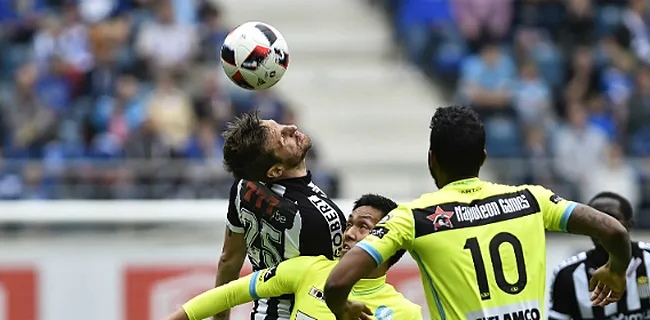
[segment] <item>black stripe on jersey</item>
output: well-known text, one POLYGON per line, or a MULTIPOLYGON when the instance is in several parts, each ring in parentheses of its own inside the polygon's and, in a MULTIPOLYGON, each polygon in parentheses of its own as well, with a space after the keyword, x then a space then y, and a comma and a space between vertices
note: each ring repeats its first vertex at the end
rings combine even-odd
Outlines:
POLYGON ((257 24, 255 27, 263 33, 269 42, 270 45, 272 45, 276 42, 277 38, 277 37, 273 31, 265 25, 263 24, 257 24))
POLYGON ((267 300, 267 311, 266 315, 265 320, 274 320, 278 319, 279 315, 278 313, 279 299, 277 298, 271 298, 267 300))
POLYGON ((540 212, 540 205, 532 193, 529 190, 525 189, 517 192, 497 195, 482 199, 475 200, 469 203, 453 202, 443 203, 423 209, 413 209, 415 224, 416 237, 418 237, 441 231, 484 225, 507 220, 518 218, 540 212))

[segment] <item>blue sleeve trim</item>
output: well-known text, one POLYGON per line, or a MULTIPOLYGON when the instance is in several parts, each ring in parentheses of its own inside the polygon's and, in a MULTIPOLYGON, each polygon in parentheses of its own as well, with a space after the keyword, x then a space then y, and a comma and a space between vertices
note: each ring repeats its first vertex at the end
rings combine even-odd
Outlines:
POLYGON ((378 266, 382 264, 383 262, 383 258, 379 252, 373 247, 370 244, 360 242, 355 245, 368 253, 375 261, 377 265, 378 266))
POLYGON ((249 284, 249 293, 251 297, 255 300, 259 300, 260 298, 257 293, 256 290, 256 286, 258 277, 261 271, 257 271, 254 273, 253 274, 249 284))
POLYGON ((577 203, 573 202, 570 202, 566 209, 564 211, 561 218, 560 223, 560 229, 565 232, 567 231, 567 227, 568 221, 572 213, 577 206, 577 203))

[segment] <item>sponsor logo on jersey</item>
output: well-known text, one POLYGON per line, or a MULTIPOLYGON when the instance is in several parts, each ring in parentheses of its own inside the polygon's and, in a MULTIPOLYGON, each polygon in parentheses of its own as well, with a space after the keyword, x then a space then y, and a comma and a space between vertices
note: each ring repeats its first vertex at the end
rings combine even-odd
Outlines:
POLYGON ((485 309, 475 311, 466 314, 466 319, 479 320, 542 320, 539 302, 535 300, 529 301, 485 309))
POLYGON ((274 267, 269 268, 265 273, 263 277, 263 281, 265 282, 269 280, 275 276, 277 271, 277 266, 272 266, 274 267))
POLYGON ((309 295, 316 298, 321 301, 325 302, 324 295, 324 293, 319 289, 315 287, 312 287, 310 290, 309 295))
POLYGON ((309 201, 317 208, 327 222, 329 227, 330 234, 330 238, 332 243, 332 247, 333 253, 335 257, 340 257, 341 248, 343 237, 343 225, 340 221, 338 212, 327 202, 316 195, 311 195, 313 196, 308 197, 309 201))
POLYGON ((437 206, 434 213, 426 217, 433 222, 434 228, 437 231, 443 229, 448 229, 453 228, 453 224, 451 218, 454 214, 454 212, 450 212, 444 211, 441 207, 437 206))
POLYGON ((459 222, 469 222, 471 223, 475 221, 493 218, 502 215, 509 215, 529 212, 531 208, 531 204, 527 195, 525 194, 516 194, 514 195, 506 196, 490 199, 492 200, 478 202, 472 205, 457 205, 454 207, 454 211, 459 222))
POLYGON ((389 229, 388 229, 384 227, 375 227, 372 231, 371 229, 370 235, 376 236, 377 237, 381 239, 389 232, 389 229))
POLYGON ((556 194, 554 194, 550 197, 550 201, 556 204, 557 204, 561 201, 566 200, 564 199, 558 195, 556 194))
POLYGON ((379 306, 375 311, 374 314, 377 320, 393 320, 394 318, 394 313, 392 309, 386 306, 381 305, 383 306, 379 306))

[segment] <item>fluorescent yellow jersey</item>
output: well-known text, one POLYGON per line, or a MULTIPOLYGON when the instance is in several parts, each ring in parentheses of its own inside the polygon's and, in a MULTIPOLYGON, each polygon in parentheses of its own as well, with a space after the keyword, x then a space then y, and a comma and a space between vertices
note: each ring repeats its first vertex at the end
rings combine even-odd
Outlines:
MULTIPOLYGON (((259 271, 219 287, 209 290, 186 303, 183 307, 190 320, 201 320, 236 306, 256 299, 279 296, 285 294, 295 294, 295 303, 290 319, 301 320, 319 320, 336 319, 325 303, 323 289, 328 276, 338 261, 329 260, 325 257, 302 256, 283 261, 277 266, 259 271)), ((348 299, 365 303, 374 313, 373 319, 382 320, 415 320, 422 319, 422 312, 421 307, 411 302, 405 298, 390 285, 385 282, 386 278, 382 277, 373 279, 363 279, 356 283, 348 299)))
POLYGON ((576 204, 561 198, 541 186, 509 186, 490 183, 475 178, 455 182, 434 193, 425 194, 413 202, 401 205, 386 216, 358 246, 366 251, 380 264, 400 249, 407 249, 418 263, 432 319, 504 320, 513 319, 543 319, 543 302, 545 290, 546 259, 545 231, 566 231, 567 222, 576 204))

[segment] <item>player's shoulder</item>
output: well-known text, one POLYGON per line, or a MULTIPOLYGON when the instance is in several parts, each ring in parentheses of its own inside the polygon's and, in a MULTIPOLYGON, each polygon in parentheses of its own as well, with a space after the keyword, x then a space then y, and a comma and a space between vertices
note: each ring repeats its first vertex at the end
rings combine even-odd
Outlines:
POLYGON ((554 268, 553 273, 554 277, 562 277, 566 273, 571 273, 582 263, 587 259, 587 251, 583 251, 563 261, 554 268))

